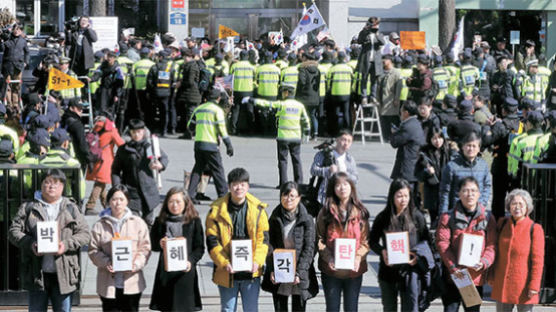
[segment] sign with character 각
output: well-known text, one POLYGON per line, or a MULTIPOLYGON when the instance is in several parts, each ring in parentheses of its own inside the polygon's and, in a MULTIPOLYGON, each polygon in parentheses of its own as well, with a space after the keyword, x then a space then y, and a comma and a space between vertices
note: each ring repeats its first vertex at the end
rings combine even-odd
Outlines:
POLYGON ((295 257, 296 251, 293 249, 276 249, 273 253, 274 277, 276 283, 292 283, 295 281, 296 271, 296 255, 295 257))
POLYGON ((168 272, 178 271, 182 271, 187 270, 187 264, 188 260, 186 239, 183 237, 178 237, 176 238, 172 238, 167 240, 164 252, 165 270, 168 272))
POLYGON ((251 271, 253 266, 253 260, 252 241, 249 239, 242 240, 231 240, 231 261, 232 267, 234 272, 251 271))
POLYGON ((386 240, 388 260, 388 264, 392 265, 397 264, 404 264, 409 263, 410 257, 409 242, 408 231, 404 232, 398 232, 386 233, 386 240))
POLYGON ((112 241, 112 267, 115 272, 132 271, 133 266, 133 262, 132 241, 129 239, 123 239, 113 238, 112 241))
POLYGON ((344 238, 336 238, 335 241, 334 264, 336 269, 354 270, 355 266, 356 243, 356 239, 344 238))
POLYGON ((37 222, 37 252, 41 254, 50 254, 57 253, 59 248, 59 236, 58 225, 57 221, 46 221, 42 222, 37 222))

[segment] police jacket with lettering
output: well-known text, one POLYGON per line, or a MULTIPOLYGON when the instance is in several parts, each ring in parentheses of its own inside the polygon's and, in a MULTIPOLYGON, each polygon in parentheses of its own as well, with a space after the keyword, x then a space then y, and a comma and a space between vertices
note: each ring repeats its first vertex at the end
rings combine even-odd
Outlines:
POLYGON ((163 97, 169 97, 171 93, 172 75, 171 64, 171 60, 164 59, 151 67, 147 76, 147 90, 152 96, 163 97))

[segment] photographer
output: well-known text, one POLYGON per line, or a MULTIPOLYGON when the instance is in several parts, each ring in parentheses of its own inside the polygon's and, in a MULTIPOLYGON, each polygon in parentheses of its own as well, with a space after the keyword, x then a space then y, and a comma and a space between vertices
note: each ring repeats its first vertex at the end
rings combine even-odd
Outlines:
POLYGON ((376 83, 379 76, 383 74, 382 55, 381 53, 382 47, 385 43, 383 35, 379 30, 380 18, 376 17, 370 17, 362 31, 359 33, 357 43, 362 45, 362 49, 357 64, 357 72, 361 73, 361 82, 360 80, 361 89, 362 103, 366 105, 368 96, 367 89, 367 83, 368 75, 371 74, 371 95, 374 101, 376 98, 376 83))
POLYGON ((329 178, 337 172, 345 172, 354 183, 357 183, 358 175, 355 161, 352 155, 348 152, 353 141, 353 135, 347 130, 341 130, 336 138, 336 145, 332 151, 331 146, 326 146, 316 154, 310 171, 312 176, 319 177, 319 186, 317 200, 322 205, 324 204, 326 197, 326 190, 329 178))
POLYGON ((19 24, 14 24, 11 35, 7 38, 2 38, 3 42, 0 47, 0 52, 3 52, 2 67, 1 73, 5 79, 2 84, 1 93, 1 99, 7 97, 8 106, 18 106, 21 83, 15 83, 11 84, 9 93, 6 95, 7 88, 10 80, 21 80, 23 70, 29 62, 29 52, 26 39, 24 38, 22 28, 23 26, 19 24))
POLYGON ((79 18, 77 25, 66 23, 66 27, 70 27, 71 34, 68 37, 67 45, 70 46, 69 56, 71 57, 72 61, 70 68, 79 76, 84 76, 88 74, 89 69, 94 66, 94 55, 92 47, 92 43, 97 41, 97 34, 90 26, 89 17, 83 16, 79 18))

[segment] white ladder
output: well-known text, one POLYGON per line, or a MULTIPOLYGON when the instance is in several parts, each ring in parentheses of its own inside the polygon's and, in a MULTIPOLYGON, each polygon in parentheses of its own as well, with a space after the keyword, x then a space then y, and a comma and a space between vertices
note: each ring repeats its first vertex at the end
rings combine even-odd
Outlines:
POLYGON ((90 81, 88 76, 78 76, 77 78, 86 84, 87 88, 88 101, 87 105, 84 105, 83 112, 81 116, 82 118, 86 118, 88 122, 84 123, 84 127, 86 131, 90 131, 93 127, 94 121, 94 117, 92 103, 92 98, 90 89, 90 85, 91 81, 90 81))
POLYGON ((357 108, 356 115, 356 119, 354 123, 353 136, 360 135, 364 146, 365 144, 366 137, 378 137, 381 144, 384 144, 380 122, 380 118, 377 105, 369 103, 371 104, 362 104, 357 108), (378 132, 373 132, 374 127, 378 128, 378 132), (357 129, 359 124, 359 131, 357 129))

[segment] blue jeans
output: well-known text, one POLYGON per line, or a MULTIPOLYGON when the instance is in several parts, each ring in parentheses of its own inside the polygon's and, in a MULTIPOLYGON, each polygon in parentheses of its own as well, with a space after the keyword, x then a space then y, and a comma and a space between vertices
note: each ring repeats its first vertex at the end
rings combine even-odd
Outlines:
POLYGON ((349 312, 358 312, 358 302, 362 281, 362 275, 358 277, 354 278, 339 279, 322 273, 321 275, 322 283, 325 295, 326 309, 327 312, 340 311, 341 296, 343 291, 343 303, 344 311, 349 312))
POLYGON ((308 107, 308 114, 310 119, 311 127, 311 135, 316 137, 318 135, 319 117, 319 113, 320 109, 319 106, 312 106, 308 107))
POLYGON ((73 292, 71 293, 62 295, 60 292, 56 273, 44 273, 44 290, 40 291, 29 291, 29 305, 28 310, 31 312, 47 311, 48 307, 49 298, 52 304, 52 308, 54 312, 62 311, 67 312, 71 311, 71 301, 73 292))
POLYGON ((241 293, 243 311, 250 312, 258 312, 258 302, 260 287, 260 278, 256 278, 251 280, 233 280, 233 288, 222 287, 224 286, 218 286, 220 295, 221 307, 221 312, 235 312, 237 308, 238 293, 241 293))
POLYGON ((379 284, 381 291, 381 298, 383 307, 383 311, 398 311, 397 299, 399 292, 401 299, 401 311, 406 312, 419 312, 419 296, 420 292, 419 281, 419 275, 415 272, 410 272, 411 275, 407 281, 408 285, 401 285, 400 282, 379 279, 379 284))

